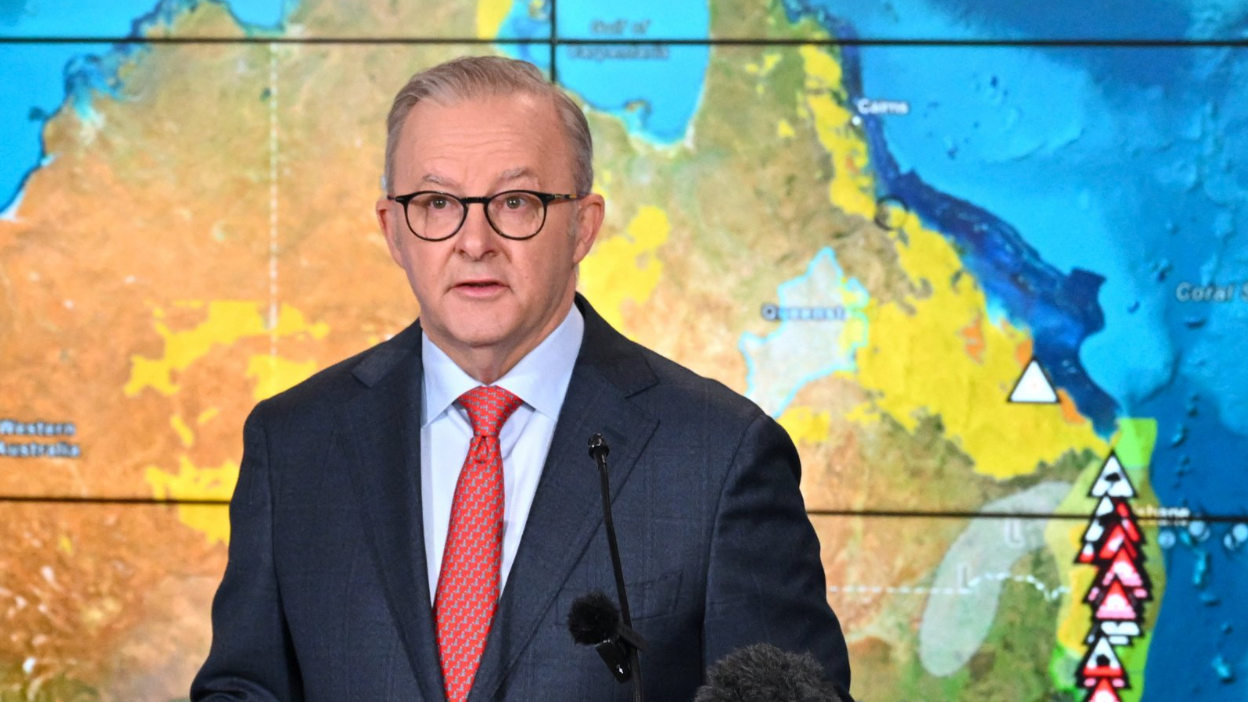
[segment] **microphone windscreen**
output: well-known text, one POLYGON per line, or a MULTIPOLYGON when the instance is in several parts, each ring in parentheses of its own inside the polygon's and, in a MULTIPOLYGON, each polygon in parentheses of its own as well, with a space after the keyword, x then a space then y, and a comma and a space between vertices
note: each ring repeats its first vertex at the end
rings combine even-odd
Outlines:
POLYGON ((577 598, 573 601, 568 618, 568 628, 575 642, 584 645, 596 645, 616 636, 620 626, 620 613, 614 602, 600 589, 577 598))
POLYGON ((800 655, 787 652, 769 644, 755 644, 734 651, 712 666, 707 673, 707 683, 698 690, 694 702, 840 702, 840 697, 832 686, 824 680, 823 668, 808 652, 800 655))

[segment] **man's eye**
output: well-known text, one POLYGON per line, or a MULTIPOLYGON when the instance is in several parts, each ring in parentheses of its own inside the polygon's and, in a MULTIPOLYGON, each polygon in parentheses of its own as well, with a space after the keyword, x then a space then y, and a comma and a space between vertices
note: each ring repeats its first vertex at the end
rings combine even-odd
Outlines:
POLYGON ((523 197, 519 196, 510 196, 505 199, 505 206, 509 209, 520 209, 525 205, 525 201, 523 197))
POLYGON ((443 209, 449 205, 448 199, 444 197, 432 197, 427 205, 432 209, 443 209))

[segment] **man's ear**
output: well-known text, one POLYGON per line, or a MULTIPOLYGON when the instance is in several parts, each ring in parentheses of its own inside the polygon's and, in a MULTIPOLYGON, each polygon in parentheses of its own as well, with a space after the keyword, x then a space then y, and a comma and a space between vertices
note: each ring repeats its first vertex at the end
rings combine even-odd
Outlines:
POLYGON ((397 213, 393 202, 383 195, 377 201, 375 205, 375 212, 378 222, 392 259, 398 266, 403 267, 402 253, 399 248, 397 236, 400 232, 399 228, 407 226, 402 222, 397 221, 397 213))
POLYGON ((605 215, 605 199, 597 193, 591 193, 577 203, 577 226, 575 232, 574 256, 573 263, 578 264, 589 253, 602 225, 605 215))

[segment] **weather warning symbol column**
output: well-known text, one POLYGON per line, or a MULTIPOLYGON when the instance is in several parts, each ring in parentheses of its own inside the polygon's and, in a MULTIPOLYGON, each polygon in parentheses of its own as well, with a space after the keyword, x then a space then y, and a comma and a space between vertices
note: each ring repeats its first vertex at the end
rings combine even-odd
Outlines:
POLYGON ((1088 494, 1099 501, 1083 537, 1083 543, 1075 562, 1097 568, 1097 574, 1084 600, 1092 610, 1092 626, 1086 639, 1087 650, 1077 670, 1079 684, 1088 691, 1084 702, 1121 702, 1120 691, 1131 686, 1119 654, 1119 648, 1132 646, 1141 633, 1144 603, 1152 599, 1152 587, 1144 566, 1143 536, 1131 504, 1136 492, 1117 456, 1111 452, 1088 494))

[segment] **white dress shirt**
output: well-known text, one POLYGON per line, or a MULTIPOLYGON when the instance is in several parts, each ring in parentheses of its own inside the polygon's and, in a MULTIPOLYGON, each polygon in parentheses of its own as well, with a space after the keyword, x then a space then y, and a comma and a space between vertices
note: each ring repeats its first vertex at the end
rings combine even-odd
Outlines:
MULTIPOLYGON (((504 492, 503 539, 500 578, 500 596, 517 552, 583 338, 584 320, 576 305, 554 331, 494 384, 518 396, 523 402, 502 427, 499 434, 504 472, 504 492)), ((435 598, 456 484, 473 434, 467 412, 455 401, 465 392, 482 384, 461 369, 422 332, 422 365, 421 486, 424 535, 431 605, 435 598)))

